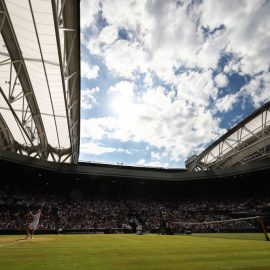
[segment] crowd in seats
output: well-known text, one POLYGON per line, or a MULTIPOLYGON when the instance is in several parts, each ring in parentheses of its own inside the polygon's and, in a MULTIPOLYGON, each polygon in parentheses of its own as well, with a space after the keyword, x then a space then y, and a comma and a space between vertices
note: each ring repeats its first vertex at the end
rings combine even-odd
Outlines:
POLYGON ((79 190, 75 190, 61 193, 30 190, 24 191, 15 191, 7 187, 0 189, 0 230, 19 229, 25 229, 31 221, 31 217, 29 211, 35 212, 45 200, 45 205, 43 209, 39 225, 39 229, 53 230, 82 229, 103 229, 120 228, 131 231, 139 225, 142 225, 145 231, 159 230, 163 221, 166 226, 175 231, 187 230, 198 231, 244 229, 256 229, 257 225, 253 220, 246 220, 235 222, 229 222, 214 224, 209 224, 205 222, 260 215, 266 209, 270 209, 270 199, 268 195, 249 194, 233 196, 224 196, 220 195, 214 196, 201 196, 157 197, 152 196, 146 197, 110 196, 102 195, 84 194, 79 190))

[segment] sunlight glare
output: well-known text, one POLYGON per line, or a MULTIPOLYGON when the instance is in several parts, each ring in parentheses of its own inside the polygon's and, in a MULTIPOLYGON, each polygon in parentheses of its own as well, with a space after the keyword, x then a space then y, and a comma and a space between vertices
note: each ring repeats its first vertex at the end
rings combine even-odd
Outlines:
POLYGON ((111 98, 110 107, 113 113, 114 113, 120 116, 124 116, 130 113, 133 106, 133 103, 131 97, 127 95, 122 94, 118 94, 111 98))

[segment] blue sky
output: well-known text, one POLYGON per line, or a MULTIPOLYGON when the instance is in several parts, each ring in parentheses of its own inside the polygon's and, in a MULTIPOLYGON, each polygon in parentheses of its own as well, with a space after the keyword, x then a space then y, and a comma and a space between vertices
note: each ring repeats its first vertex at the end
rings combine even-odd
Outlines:
POLYGON ((211 143, 253 111, 269 100, 270 96, 270 1, 250 0, 237 1, 233 0, 220 1, 190 0, 185 1, 159 0, 81 0, 81 135, 80 160, 85 161, 132 165, 183 168, 184 162, 189 156, 200 153, 211 143))

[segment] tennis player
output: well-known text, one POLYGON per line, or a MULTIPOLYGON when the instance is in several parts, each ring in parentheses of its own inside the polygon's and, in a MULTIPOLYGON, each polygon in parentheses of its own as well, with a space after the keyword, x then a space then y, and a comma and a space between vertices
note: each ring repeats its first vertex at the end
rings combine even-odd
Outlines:
POLYGON ((33 221, 28 225, 27 231, 27 235, 26 239, 33 239, 33 237, 34 233, 38 226, 42 210, 43 206, 44 206, 44 202, 43 202, 40 209, 34 214, 30 211, 30 215, 33 217, 33 221))

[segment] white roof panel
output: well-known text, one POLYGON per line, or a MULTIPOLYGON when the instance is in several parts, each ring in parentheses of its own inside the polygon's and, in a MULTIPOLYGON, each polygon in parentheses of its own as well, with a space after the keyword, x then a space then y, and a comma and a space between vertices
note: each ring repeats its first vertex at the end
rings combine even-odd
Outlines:
MULTIPOLYGON (((70 84, 64 77, 72 74, 63 74, 67 65, 68 73, 70 66, 66 61, 67 57, 65 49, 70 45, 71 40, 69 34, 65 40, 65 30, 59 29, 66 24, 79 29, 78 17, 68 15, 79 7, 72 2, 43 0, 6 0, 0 3, 0 11, 6 18, 4 22, 0 37, 0 84, 1 90, 0 111, 14 138, 21 146, 21 151, 27 152, 29 148, 23 146, 39 145, 36 151, 45 150, 40 152, 45 158, 49 159, 46 150, 53 151, 55 156, 59 153, 59 160, 63 160, 65 156, 61 157, 62 153, 69 157, 66 161, 77 160, 78 153, 74 153, 70 143, 76 139, 70 138, 69 127, 79 117, 79 109, 74 119, 69 119, 67 105, 69 98, 64 96, 70 94, 70 84), (16 115, 24 128, 20 128, 12 112, 12 110, 16 115), (32 135, 30 140, 23 138, 22 132, 32 135), (58 24, 56 16, 61 16, 61 24, 58 24)), ((79 55, 79 48, 76 42, 76 52, 72 49, 72 66, 70 70, 79 72, 79 67, 76 62, 79 55)), ((79 129, 75 134, 79 133, 79 129)))
POLYGON ((53 15, 51 1, 36 0, 31 2, 34 17, 32 17, 31 9, 28 0, 23 0, 18 3, 13 0, 7 0, 7 5, 20 48, 25 59, 26 65, 42 118, 47 136, 48 142, 52 147, 61 148, 70 147, 70 143, 68 130, 68 126, 62 81, 59 61, 58 50, 55 32, 55 28, 53 15), (55 117, 59 117, 61 121, 55 119, 55 117), (61 127, 55 126, 59 123, 61 127))

